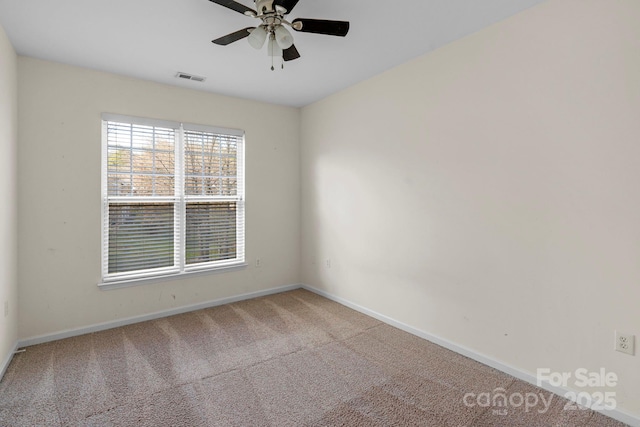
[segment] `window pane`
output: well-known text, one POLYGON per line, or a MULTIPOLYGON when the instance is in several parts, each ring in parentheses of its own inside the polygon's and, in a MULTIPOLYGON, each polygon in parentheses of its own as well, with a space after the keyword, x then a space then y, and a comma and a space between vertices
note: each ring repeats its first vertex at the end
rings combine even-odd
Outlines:
POLYGON ((139 203, 137 204, 109 204, 109 248, 108 273, 115 273, 174 266, 174 203, 139 203))
POLYGON ((234 177, 234 179, 228 179, 226 178, 221 180, 222 181, 221 190, 221 194, 227 196, 232 196, 237 194, 237 181, 234 177))
POLYGON ((221 169, 222 175, 227 176, 236 176, 237 174, 237 166, 235 157, 226 157, 222 159, 221 165, 221 169))
POLYGON ((185 188, 185 195, 237 195, 237 186, 228 184, 230 178, 236 179, 238 171, 237 162, 237 150, 238 138, 210 133, 203 132, 187 131, 185 135, 185 172, 188 177, 200 177, 201 180, 190 185, 187 178, 187 184, 185 188))
POLYGON ((126 172, 130 170, 131 151, 127 149, 115 147, 108 147, 108 170, 115 172, 126 172))
POLYGON ((107 129, 107 145, 108 192, 109 196, 171 196, 175 194, 174 184, 175 164, 175 131, 171 129, 122 123, 108 122, 107 129))
POLYGON ((204 183, 204 194, 207 195, 217 195, 221 194, 220 189, 220 179, 215 177, 206 177, 203 179, 204 183))
POLYGON ((202 194, 202 178, 198 176, 186 176, 185 179, 185 194, 202 194))
POLYGON ((209 202, 205 203, 187 203, 186 210, 186 265, 232 259, 236 259, 236 228, 237 206, 235 202, 209 202))

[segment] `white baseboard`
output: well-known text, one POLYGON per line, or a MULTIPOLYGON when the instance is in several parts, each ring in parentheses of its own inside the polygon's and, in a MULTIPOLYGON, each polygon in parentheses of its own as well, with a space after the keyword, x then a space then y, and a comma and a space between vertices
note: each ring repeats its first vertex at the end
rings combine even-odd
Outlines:
POLYGON ((288 291, 301 288, 301 285, 290 285, 265 290, 248 293, 201 303, 165 310, 144 315, 137 316, 91 325, 83 327, 65 330, 59 332, 37 336, 19 340, 18 347, 25 347, 77 336, 101 331, 123 326, 185 313, 236 302, 260 297, 288 291))
POLYGON ((5 374, 12 360, 13 356, 18 348, 18 344, 16 341, 13 348, 5 358, 5 359, 0 366, 0 381, 1 381, 5 374))
MULTIPOLYGON (((514 367, 468 348, 415 328, 384 315, 327 292, 308 285, 301 285, 302 288, 336 302, 402 330, 411 334, 427 340, 462 355, 510 375, 516 378, 531 384, 537 387, 537 379, 533 374, 514 367)), ((604 415, 610 417, 634 427, 640 427, 640 418, 619 409, 614 410, 598 411, 604 415)), ((557 387, 552 385, 547 382, 543 382, 540 387, 550 392, 563 397, 569 392, 577 393, 577 391, 562 387, 557 387)), ((590 407, 589 403, 586 406, 590 407)))

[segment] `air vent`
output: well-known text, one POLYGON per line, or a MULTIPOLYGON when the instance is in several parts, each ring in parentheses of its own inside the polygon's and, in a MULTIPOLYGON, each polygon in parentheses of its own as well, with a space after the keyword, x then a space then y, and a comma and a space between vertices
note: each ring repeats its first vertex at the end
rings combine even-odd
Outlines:
POLYGON ((180 72, 179 71, 176 75, 177 78, 195 81, 199 82, 203 82, 207 79, 205 77, 197 76, 186 73, 180 72))

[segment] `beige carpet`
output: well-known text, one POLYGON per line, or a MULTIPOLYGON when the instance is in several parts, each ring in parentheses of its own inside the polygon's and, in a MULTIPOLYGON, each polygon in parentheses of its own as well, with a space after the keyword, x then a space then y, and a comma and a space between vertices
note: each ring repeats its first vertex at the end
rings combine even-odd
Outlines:
POLYGON ((528 411, 522 406, 494 407, 463 404, 465 393, 490 393, 502 387, 508 396, 542 392, 548 400, 549 394, 492 369, 304 290, 290 292, 171 317, 31 347, 24 353, 15 356, 0 386, 0 426, 277 426, 623 426, 617 422, 588 410, 564 411, 565 401, 553 396, 549 410, 541 414, 542 404, 528 411))

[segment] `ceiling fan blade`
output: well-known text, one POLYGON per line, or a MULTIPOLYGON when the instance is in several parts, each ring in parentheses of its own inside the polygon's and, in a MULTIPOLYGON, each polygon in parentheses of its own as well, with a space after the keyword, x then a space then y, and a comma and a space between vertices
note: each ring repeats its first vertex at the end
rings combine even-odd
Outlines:
POLYGON ((295 7, 299 0, 275 0, 275 5, 281 6, 282 7, 287 10, 287 14, 291 12, 294 7, 295 7))
POLYGON ((322 34, 345 37, 347 35, 350 26, 349 22, 343 21, 320 20, 314 19, 296 19, 291 23, 294 29, 301 24, 302 26, 300 29, 295 31, 322 34))
POLYGON ((256 11, 237 2, 233 0, 209 0, 212 2, 228 8, 242 14, 249 12, 254 15, 256 15, 256 11))
POLYGON ((212 41, 212 43, 219 45, 224 46, 247 37, 250 35, 251 30, 255 29, 255 27, 249 27, 237 31, 233 33, 224 36, 212 41))
POLYGON ((283 50, 283 60, 285 61, 289 61, 294 60, 300 58, 300 55, 298 51, 295 46, 296 45, 293 45, 287 49, 283 50))

